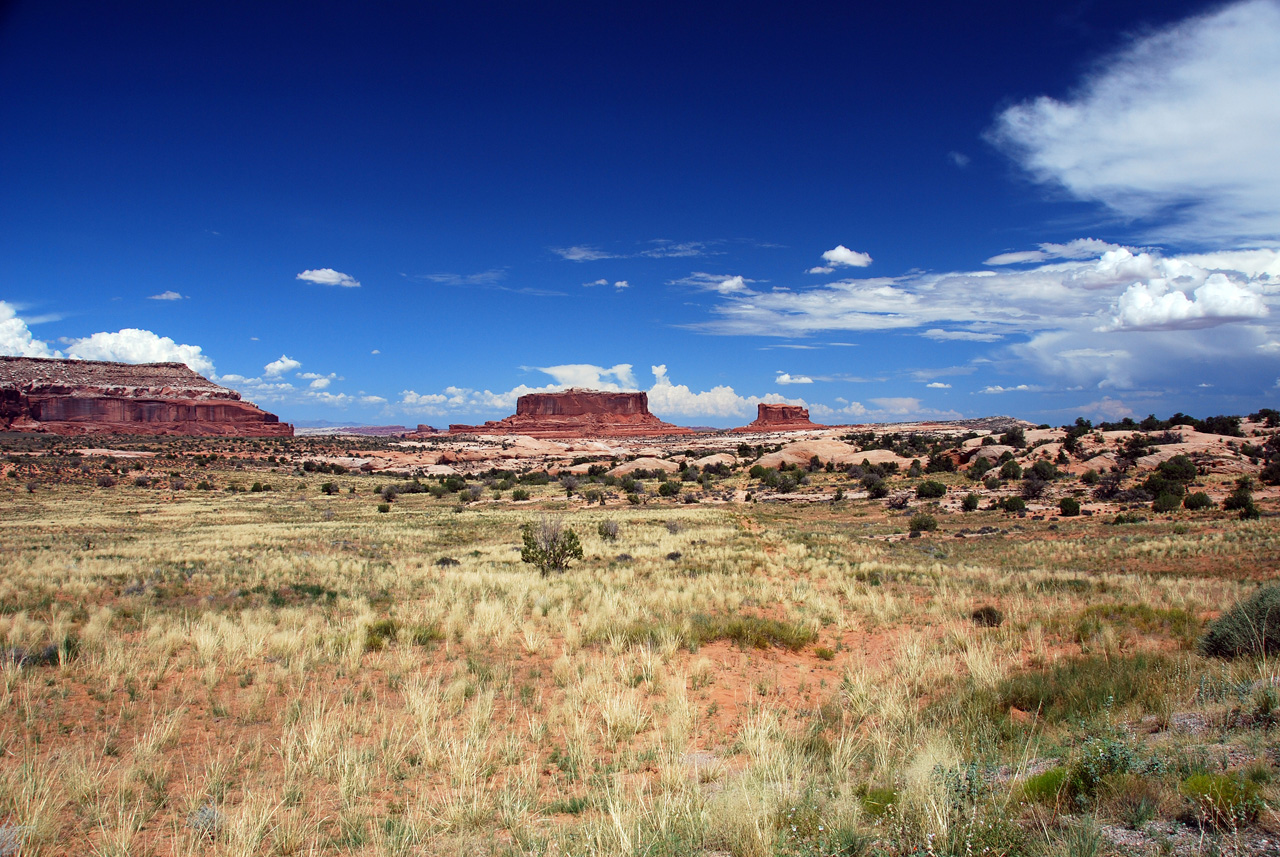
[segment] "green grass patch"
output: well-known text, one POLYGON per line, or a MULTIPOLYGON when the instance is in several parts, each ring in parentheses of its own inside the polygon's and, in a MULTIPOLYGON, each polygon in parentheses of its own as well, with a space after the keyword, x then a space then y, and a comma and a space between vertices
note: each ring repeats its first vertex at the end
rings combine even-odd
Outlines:
POLYGON ((1030 671, 1013 675, 1000 682, 991 693, 992 714, 997 717, 1012 707, 1031 712, 1039 711, 1044 719, 1053 722, 1088 719, 1107 709, 1134 704, 1147 711, 1157 710, 1166 693, 1166 677, 1173 671, 1169 658, 1156 654, 1138 653, 1128 656, 1107 658, 1091 656, 1062 661, 1045 670, 1030 671))

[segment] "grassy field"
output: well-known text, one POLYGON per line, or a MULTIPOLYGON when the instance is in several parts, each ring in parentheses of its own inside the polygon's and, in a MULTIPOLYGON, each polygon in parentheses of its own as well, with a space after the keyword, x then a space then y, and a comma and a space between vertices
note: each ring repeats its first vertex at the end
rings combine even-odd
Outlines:
MULTIPOLYGON (((486 487, 474 503, 418 492, 383 501, 388 476, 307 474, 281 462, 199 459, 188 445, 176 457, 137 465, 67 455, 14 459, 0 485, 0 853, 133 855, 455 854, 716 855, 1276 853, 1279 686, 1272 661, 1205 659, 1195 649, 1207 621, 1276 576, 1280 531, 1266 501, 1258 521, 1219 511, 1173 513, 1119 526, 1102 517, 1017 517, 993 510, 951 514, 928 502, 897 512, 874 500, 803 503, 686 503, 647 495, 643 504, 589 505, 552 482, 519 503, 486 487), (547 577, 521 559, 521 526, 551 513, 580 536, 584 557, 547 577), (907 516, 927 509, 938 529, 905 539, 907 516)), ((963 475, 945 475, 953 492, 970 490, 963 475)), ((816 473, 815 484, 841 485, 842 474, 816 473)), ((749 487, 740 471, 721 486, 749 487)))

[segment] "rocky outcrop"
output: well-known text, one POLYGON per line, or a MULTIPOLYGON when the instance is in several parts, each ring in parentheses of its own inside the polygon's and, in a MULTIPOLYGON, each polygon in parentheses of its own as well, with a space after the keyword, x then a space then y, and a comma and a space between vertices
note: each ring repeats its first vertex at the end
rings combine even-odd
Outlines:
POLYGON ((293 436, 293 427, 252 404, 241 401, 239 393, 211 382, 182 363, 127 364, 109 362, 36 358, 0 357, 0 431, 48 432, 62 435, 115 434, 221 436, 293 436))
POLYGON ((516 414, 499 421, 490 421, 478 426, 450 424, 450 434, 518 434, 533 437, 584 437, 603 436, 614 437, 685 434, 692 430, 661 421, 648 410, 647 394, 643 392, 601 392, 574 388, 563 392, 527 394, 518 398, 516 414))
POLYGON ((801 430, 826 428, 810 422, 808 410, 804 407, 784 404, 760 403, 758 407, 758 415, 755 421, 746 426, 733 429, 734 432, 740 433, 801 430))

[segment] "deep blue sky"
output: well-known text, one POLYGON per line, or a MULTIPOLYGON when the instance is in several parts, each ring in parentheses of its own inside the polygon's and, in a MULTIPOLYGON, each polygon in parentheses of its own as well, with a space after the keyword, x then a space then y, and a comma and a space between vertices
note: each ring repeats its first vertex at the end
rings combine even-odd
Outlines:
POLYGON ((183 359, 287 419, 444 424, 505 416, 523 389, 572 384, 647 389, 657 414, 683 424, 742 425, 760 398, 801 400, 827 423, 1001 413, 1054 422, 1090 415, 1242 412, 1274 403, 1280 345, 1270 306, 1280 285, 1280 184, 1274 139, 1280 128, 1280 6, 1270 0, 1228 5, 1198 2, 865 4, 460 3, 20 3, 0 10, 0 352, 136 360, 183 359))

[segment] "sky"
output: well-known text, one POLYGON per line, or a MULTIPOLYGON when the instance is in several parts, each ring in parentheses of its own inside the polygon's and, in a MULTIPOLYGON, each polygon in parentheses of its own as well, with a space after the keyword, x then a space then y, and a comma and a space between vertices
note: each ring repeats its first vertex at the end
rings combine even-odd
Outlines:
POLYGON ((522 393, 571 387, 647 391, 652 412, 679 425, 743 426, 763 401, 805 404, 815 421, 836 424, 1011 415, 1038 422, 1251 412, 1277 403, 1280 374, 1280 0, 906 3, 472 2, 464 3, 0 2, 0 354, 128 361, 179 360, 292 423, 445 425, 506 417, 522 393))

